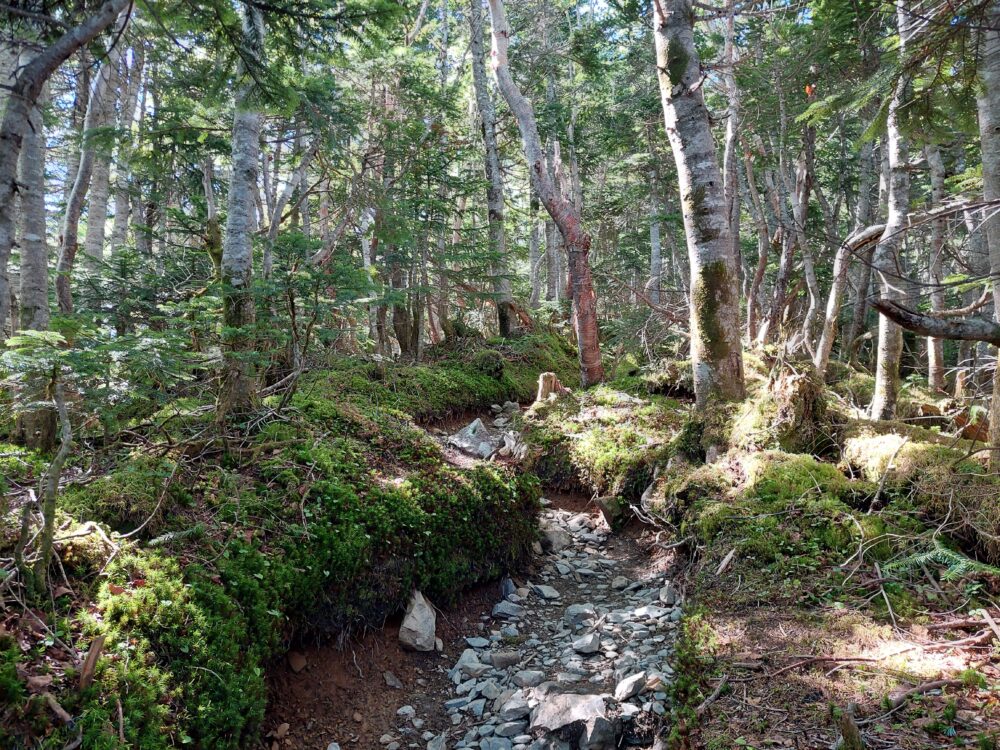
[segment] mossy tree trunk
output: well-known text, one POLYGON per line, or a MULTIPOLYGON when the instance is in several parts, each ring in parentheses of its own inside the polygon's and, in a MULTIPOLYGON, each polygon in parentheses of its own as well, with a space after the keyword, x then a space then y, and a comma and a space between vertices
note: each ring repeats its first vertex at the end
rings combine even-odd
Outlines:
POLYGON ((740 400, 745 394, 739 312, 740 291, 722 179, 701 86, 701 67, 694 41, 692 5, 688 0, 658 0, 655 4, 654 31, 658 76, 666 129, 677 167, 690 264, 690 316, 691 350, 697 404, 702 408, 714 399, 740 400))
POLYGON ((574 202, 561 195, 548 172, 533 108, 512 78, 508 62, 509 29, 502 0, 488 0, 491 13, 494 69, 500 90, 517 120, 532 180, 541 201, 559 229, 566 247, 582 385, 586 386, 601 382, 604 378, 599 341, 597 317, 597 301, 593 286, 589 261, 591 237, 583 228, 581 214, 574 202))

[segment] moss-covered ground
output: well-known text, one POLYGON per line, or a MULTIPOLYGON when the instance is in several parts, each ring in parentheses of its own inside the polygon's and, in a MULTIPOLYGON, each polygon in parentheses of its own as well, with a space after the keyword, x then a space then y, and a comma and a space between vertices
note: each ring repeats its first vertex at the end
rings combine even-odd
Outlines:
POLYGON ((856 702, 872 742, 907 748, 997 746, 1000 643, 950 648, 946 640, 990 633, 982 611, 994 612, 1000 585, 1000 506, 996 476, 987 472, 982 454, 942 422, 921 428, 933 396, 917 382, 907 383, 899 422, 873 423, 862 418, 868 376, 839 367, 832 383, 819 383, 806 363, 748 360, 748 400, 696 415, 689 401, 685 363, 663 363, 587 392, 569 395, 527 414, 527 433, 534 446, 534 467, 544 484, 581 487, 595 495, 616 495, 664 530, 664 541, 679 542, 679 573, 688 594, 686 636, 678 654, 674 740, 677 747, 828 747, 837 739, 836 714, 856 702), (942 691, 916 697, 886 717, 886 702, 901 690, 941 678, 956 681, 942 691), (938 629, 935 623, 958 618, 978 623, 961 630, 938 629), (708 707, 697 710, 724 678, 726 684, 708 707))
MULTIPOLYGON (((571 385, 577 372, 572 349, 555 337, 541 335, 428 353, 428 363, 411 365, 340 359, 304 376, 293 399, 278 412, 276 396, 241 430, 219 435, 208 404, 192 398, 178 400, 143 419, 117 444, 76 454, 59 501, 58 562, 52 600, 6 614, 0 622, 0 746, 61 748, 76 742, 89 749, 190 747, 221 749, 253 745, 266 704, 265 669, 294 639, 342 637, 378 625, 404 605, 415 586, 437 604, 452 601, 465 589, 523 565, 535 538, 539 487, 534 477, 489 464, 461 471, 445 463, 437 444, 414 423, 488 408, 491 403, 532 399, 539 371, 553 370, 571 385), (90 684, 81 688, 82 655, 104 640, 90 684), (75 720, 64 724, 47 695, 75 720)), ((48 461, 13 446, 0 445, 0 472, 11 497, 22 499, 48 461)), ((16 539, 16 507, 4 507, 0 555, 9 557, 16 539)))

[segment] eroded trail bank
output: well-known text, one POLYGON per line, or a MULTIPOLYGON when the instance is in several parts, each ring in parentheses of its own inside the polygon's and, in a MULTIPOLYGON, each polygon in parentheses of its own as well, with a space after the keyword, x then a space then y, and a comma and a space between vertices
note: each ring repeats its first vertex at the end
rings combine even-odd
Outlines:
POLYGON ((275 675, 269 742, 276 747, 407 748, 479 748, 483 750, 570 749, 609 750, 620 746, 649 747, 669 712, 667 697, 677 623, 681 615, 680 596, 667 577, 670 557, 651 555, 639 528, 612 535, 599 512, 582 498, 557 497, 542 511, 543 551, 537 555, 527 577, 474 591, 457 609, 438 613, 438 634, 444 641, 441 653, 403 652, 396 639, 397 625, 338 652, 329 646, 297 655, 275 675))

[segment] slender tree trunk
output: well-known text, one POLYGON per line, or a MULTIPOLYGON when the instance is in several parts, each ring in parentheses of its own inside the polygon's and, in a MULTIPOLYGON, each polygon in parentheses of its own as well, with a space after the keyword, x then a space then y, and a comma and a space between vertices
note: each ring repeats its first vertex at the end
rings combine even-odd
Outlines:
POLYGON ((740 243, 740 208, 738 174, 738 161, 740 101, 740 95, 735 76, 736 55, 735 48, 736 31, 735 26, 735 0, 726 0, 726 26, 724 48, 725 67, 723 77, 728 103, 728 112, 725 134, 723 166, 724 194, 729 225, 729 235, 732 246, 731 254, 736 265, 738 275, 742 280, 742 255, 740 243))
POLYGON ((509 337, 515 325, 515 318, 507 255, 506 236, 504 225, 504 207, 503 184, 497 140, 495 107, 489 91, 485 63, 482 4, 480 0, 470 0, 471 55, 475 96, 478 110, 485 153, 485 171, 487 183, 487 200, 489 235, 489 249, 491 260, 491 278, 495 299, 499 332, 502 337, 509 337))
MULTIPOLYGON (((255 337, 250 329, 254 322, 253 269, 254 195, 257 191, 260 144, 261 115, 254 107, 254 86, 248 78, 237 95, 232 136, 232 174, 228 198, 228 209, 221 265, 223 294, 224 340, 224 365, 222 385, 218 401, 217 418, 222 421, 233 415, 244 414, 252 408, 256 398, 255 368, 249 358, 253 351, 255 337)), ((260 8, 246 4, 243 9, 243 42, 247 51, 255 57, 254 64, 263 64, 264 22, 260 8)))
POLYGON ((129 193, 129 174, 128 163, 131 155, 130 150, 132 139, 132 128, 138 104, 144 64, 144 48, 142 44, 136 44, 132 51, 132 63, 129 69, 127 87, 124 98, 119 126, 125 137, 119 151, 114 198, 114 217, 109 245, 110 252, 114 253, 125 245, 127 238, 131 203, 129 193))
POLYGON ((666 129, 676 161, 690 262, 691 284, 690 341, 697 404, 703 408, 713 399, 738 400, 745 396, 739 313, 739 285, 722 180, 701 87, 701 67, 694 41, 691 0, 657 0, 655 4, 654 31, 658 76, 666 129))
POLYGON ((30 114, 31 127, 23 140, 20 158, 20 217, 21 221, 20 324, 22 328, 30 330, 47 330, 49 323, 48 274, 49 249, 46 236, 45 173, 45 160, 46 148, 42 111, 47 95, 46 86, 30 114))
POLYGON ((662 207, 659 195, 657 170, 650 171, 649 179, 650 187, 649 206, 650 264, 649 278, 646 284, 646 293, 653 304, 659 305, 661 300, 662 256, 662 222, 660 218, 662 207))
MULTIPOLYGON (((107 106, 106 102, 112 97, 116 76, 115 72, 121 61, 123 49, 119 46, 112 49, 98 71, 92 86, 83 127, 83 140, 81 144, 78 168, 68 199, 62 224, 55 282, 56 294, 59 309, 62 314, 73 313, 72 276, 79 244, 79 223, 85 200, 91 184, 97 149, 93 140, 94 131, 103 124, 107 106)), ((120 20, 118 31, 122 31, 129 18, 123 13, 120 20)), ((105 189, 103 221, 106 221, 107 193, 105 189)))
MULTIPOLYGON (((111 183, 111 151, 109 145, 102 143, 93 147, 92 170, 87 211, 86 233, 84 239, 84 252, 85 264, 91 273, 97 273, 104 261, 104 248, 111 183)), ((101 97, 97 128, 106 128, 114 124, 117 93, 120 77, 120 67, 125 64, 124 54, 119 53, 109 57, 108 64, 102 66, 99 76, 107 76, 106 93, 101 97)))
MULTIPOLYGON (((904 73, 900 77, 889 104, 887 123, 887 146, 889 170, 887 195, 888 207, 885 230, 874 252, 873 265, 879 277, 880 299, 884 301, 898 301, 904 296, 899 277, 899 260, 902 236, 909 207, 908 147, 901 129, 900 121, 901 111, 906 102, 909 89, 908 75, 904 73)), ((902 328, 884 315, 880 315, 875 383, 875 389, 870 412, 873 419, 890 419, 894 417, 899 388, 899 371, 903 345, 902 328)), ((906 0, 896 0, 897 20, 900 42, 900 55, 905 54, 912 22, 906 0)))
MULTIPOLYGON (((930 255, 928 266, 929 299, 932 312, 942 312, 945 304, 943 281, 943 256, 945 248, 945 240, 946 218, 940 217, 931 222, 930 255)), ((941 205, 945 197, 945 173, 943 161, 939 150, 935 144, 928 144, 924 150, 930 172, 931 196, 931 208, 941 205)), ((943 391, 945 387, 945 369, 943 339, 927 338, 927 347, 928 385, 934 391, 943 391)))
MULTIPOLYGON (((989 7, 981 35, 981 57, 979 74, 982 84, 977 100, 982 153, 984 197, 985 201, 1000 201, 1000 1, 994 0, 989 7)), ((993 296, 994 320, 1000 323, 1000 217, 994 207, 988 210, 988 218, 984 228, 988 252, 993 296)), ((1000 364, 994 372, 990 417, 991 468, 995 471, 1000 470, 1000 364)), ((996 361, 1000 363, 1000 351, 996 361)))
POLYGON ((771 243, 771 236, 764 212, 764 208, 757 188, 749 153, 745 151, 744 162, 744 176, 748 197, 747 203, 757 229, 758 256, 756 266, 747 297, 748 318, 747 323, 747 340, 754 343, 758 337, 760 321, 762 285, 766 271, 771 243))
POLYGON ((541 292, 541 268, 543 257, 540 246, 540 235, 545 231, 545 222, 538 219, 539 205, 537 194, 533 187, 529 187, 529 220, 530 224, 529 239, 529 269, 530 289, 529 306, 531 310, 537 310, 540 304, 541 292))
MULTIPOLYGON (((59 66, 80 49, 89 43, 108 27, 128 4, 130 0, 108 0, 79 26, 68 29, 59 39, 36 55, 29 64, 19 70, 11 89, 0 127, 0 321, 6 321, 9 316, 10 293, 8 271, 8 264, 14 237, 14 204, 17 188, 16 178, 23 140, 29 130, 31 113, 35 107, 44 85, 59 66)), ((0 344, 5 337, 2 324, 0 326, 0 344)))
POLYGON ((507 59, 510 31, 505 14, 503 0, 489 0, 492 19, 492 32, 494 69, 500 89, 518 123, 530 172, 540 199, 558 227, 565 243, 569 263, 575 328, 577 339, 582 385, 586 386, 601 382, 604 377, 600 351, 597 317, 597 301, 593 286, 588 256, 592 238, 582 227, 580 211, 573 204, 558 193, 547 171, 533 109, 512 78, 507 59))

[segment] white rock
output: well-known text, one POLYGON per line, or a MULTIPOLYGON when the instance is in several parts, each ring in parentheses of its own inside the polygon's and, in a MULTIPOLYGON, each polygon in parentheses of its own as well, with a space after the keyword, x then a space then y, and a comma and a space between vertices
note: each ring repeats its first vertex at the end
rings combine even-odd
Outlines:
POLYGON ((420 651, 434 651, 436 644, 435 630, 436 626, 436 615, 435 611, 419 591, 414 591, 409 602, 399 633, 399 639, 402 646, 406 649, 420 651))
POLYGON ((614 695, 616 701, 623 702, 633 697, 641 692, 646 683, 646 672, 640 672, 626 677, 617 684, 614 695))

